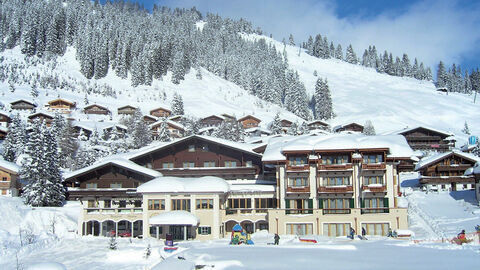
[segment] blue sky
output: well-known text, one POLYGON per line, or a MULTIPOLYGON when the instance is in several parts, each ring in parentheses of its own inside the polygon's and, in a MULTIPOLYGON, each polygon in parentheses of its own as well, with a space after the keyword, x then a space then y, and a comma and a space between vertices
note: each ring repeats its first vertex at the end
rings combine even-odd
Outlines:
POLYGON ((189 7, 196 6, 202 13, 211 12, 234 18, 245 18, 278 40, 288 37, 291 32, 297 42, 305 41, 309 35, 314 36, 319 33, 328 37, 329 41, 342 44, 344 49, 350 42, 359 56, 370 45, 376 45, 378 51, 387 50, 399 56, 406 51, 412 62, 415 57, 432 67, 434 72, 439 61, 443 60, 449 66, 453 63, 460 64, 463 70, 480 67, 480 1, 464 0, 349 0, 218 0, 137 0, 150 9, 155 4, 173 7, 189 7))

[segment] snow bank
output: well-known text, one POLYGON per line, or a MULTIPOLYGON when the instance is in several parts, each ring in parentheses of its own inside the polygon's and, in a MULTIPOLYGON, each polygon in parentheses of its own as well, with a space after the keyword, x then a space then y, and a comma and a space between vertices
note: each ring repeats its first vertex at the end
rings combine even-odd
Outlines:
POLYGON ((26 270, 67 270, 67 269, 63 264, 55 262, 42 262, 44 263, 39 263, 33 264, 27 267, 26 270))

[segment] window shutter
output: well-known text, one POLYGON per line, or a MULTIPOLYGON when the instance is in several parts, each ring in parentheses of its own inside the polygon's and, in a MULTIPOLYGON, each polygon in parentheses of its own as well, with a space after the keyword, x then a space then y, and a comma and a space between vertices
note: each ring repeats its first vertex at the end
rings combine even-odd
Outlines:
POLYGON ((211 227, 208 227, 208 234, 211 234, 211 227))
POLYGON ((388 198, 383 198, 383 205, 385 208, 389 208, 389 205, 388 198))
POLYGON ((309 199, 308 202, 308 209, 313 209, 313 199, 309 199))
POLYGON ((323 209, 323 199, 319 199, 319 209, 323 209))
POLYGON ((354 199, 355 198, 350 198, 350 208, 355 208, 354 199))
POLYGON ((361 208, 365 208, 365 203, 364 199, 361 199, 361 208))
POLYGON ((201 235, 201 227, 198 227, 197 230, 197 234, 201 235))
POLYGON ((286 208, 289 209, 290 207, 290 200, 287 199, 285 200, 286 204, 286 208))

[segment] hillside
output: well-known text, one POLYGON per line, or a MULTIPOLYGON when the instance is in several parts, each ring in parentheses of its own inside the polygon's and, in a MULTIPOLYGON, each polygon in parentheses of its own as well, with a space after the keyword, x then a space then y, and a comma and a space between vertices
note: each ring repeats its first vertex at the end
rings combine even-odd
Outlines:
POLYGON ((315 82, 319 78, 327 78, 331 91, 334 109, 337 116, 329 123, 333 126, 351 122, 364 124, 366 120, 372 120, 377 133, 388 132, 421 125, 455 133, 461 140, 467 138, 461 131, 466 120, 472 134, 480 135, 480 101, 473 103, 474 96, 455 93, 446 94, 437 92, 433 83, 404 77, 397 77, 378 73, 372 68, 368 68, 358 65, 354 65, 334 59, 321 59, 308 55, 302 49, 299 57, 299 48, 287 45, 267 37, 253 34, 243 36, 251 40, 263 38, 275 46, 279 52, 283 52, 285 47, 290 67, 298 72, 301 80, 305 85, 310 96, 314 93, 315 82), (318 77, 313 75, 316 69, 318 77))

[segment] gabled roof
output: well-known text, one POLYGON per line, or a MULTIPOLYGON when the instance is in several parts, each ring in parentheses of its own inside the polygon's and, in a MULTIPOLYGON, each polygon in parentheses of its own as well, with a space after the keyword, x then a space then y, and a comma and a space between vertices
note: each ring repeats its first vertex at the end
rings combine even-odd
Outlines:
POLYGON ((29 104, 35 107, 37 106, 33 101, 29 101, 24 99, 20 99, 15 101, 14 101, 10 103, 12 105, 22 102, 29 104))
POLYGON ((157 108, 150 110, 150 114, 151 113, 155 111, 161 110, 166 111, 170 113, 171 113, 171 110, 168 109, 163 107, 157 107, 157 108))
MULTIPOLYGON (((167 120, 167 125, 177 129, 184 130, 185 130, 185 127, 179 123, 171 120, 167 120)), ((157 122, 150 124, 150 128, 153 128, 158 126, 162 124, 163 122, 163 120, 158 120, 157 122)))
POLYGON ((3 115, 7 117, 7 118, 11 118, 10 114, 8 112, 1 110, 0 111, 0 115, 3 115))
POLYGON ((417 129, 424 129, 429 130, 434 132, 439 133, 448 137, 449 136, 454 135, 450 132, 448 132, 436 129, 430 127, 420 126, 415 126, 417 127, 407 128, 401 130, 394 133, 403 135, 406 133, 413 131, 417 129))
POLYGON ((37 112, 29 115, 28 118, 31 119, 35 117, 36 116, 42 115, 48 118, 54 119, 54 115, 50 114, 51 113, 40 111, 42 112, 37 112))
POLYGON ((50 104, 58 101, 64 101, 62 102, 67 103, 71 105, 75 105, 76 103, 72 101, 62 98, 58 98, 47 102, 50 106, 50 104))
POLYGON ((111 157, 102 160, 87 167, 68 173, 64 174, 65 180, 75 177, 79 176, 99 168, 113 164, 114 165, 137 172, 138 173, 155 178, 163 175, 158 171, 141 166, 129 160, 123 158, 117 157, 111 157))
POLYGON ((247 115, 237 120, 240 122, 241 122, 248 119, 252 119, 255 120, 260 123, 261 121, 260 119, 251 115, 247 115))
POLYGON ((221 116, 217 115, 212 115, 205 117, 200 120, 204 120, 210 118, 216 118, 222 120, 222 121, 226 119, 225 118, 221 116))
POLYGON ((334 132, 338 130, 339 129, 344 128, 351 125, 355 125, 359 126, 363 128, 364 126, 359 124, 355 122, 351 122, 351 123, 344 124, 335 126, 333 129, 334 132))
POLYGON ((103 128, 103 130, 115 128, 121 129, 126 131, 128 129, 127 126, 120 124, 112 124, 114 125, 110 125, 103 128))
POLYGON ((87 106, 86 107, 85 105, 84 110, 86 110, 93 107, 97 107, 104 110, 109 111, 109 109, 101 105, 97 104, 92 104, 87 106))
POLYGON ((137 107, 130 105, 124 105, 126 106, 118 107, 117 110, 118 110, 127 109, 125 108, 137 109, 137 107))
POLYGON ((149 118, 155 121, 159 120, 158 119, 158 118, 152 115, 143 115, 144 120, 145 118, 149 118))
POLYGON ((315 120, 307 122, 307 125, 310 126, 314 124, 318 123, 325 126, 328 126, 329 124, 323 121, 319 120, 315 120))
POLYGON ((17 165, 17 164, 7 161, 2 158, 0 158, 0 168, 4 169, 12 173, 18 174, 18 173, 20 170, 20 166, 17 165))
POLYGON ((453 155, 455 155, 471 161, 472 162, 480 162, 480 157, 478 157, 472 154, 459 151, 455 150, 452 151, 444 153, 442 153, 424 158, 420 160, 421 161, 416 165, 415 170, 419 170, 434 163, 453 155))

